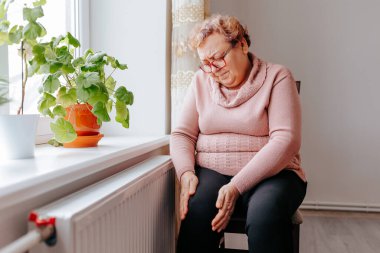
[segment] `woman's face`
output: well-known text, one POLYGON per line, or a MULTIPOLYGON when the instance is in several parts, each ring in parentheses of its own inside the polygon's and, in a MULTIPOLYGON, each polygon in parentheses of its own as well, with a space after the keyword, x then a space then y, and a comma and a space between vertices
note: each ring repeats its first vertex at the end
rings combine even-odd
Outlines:
POLYGON ((211 68, 211 73, 209 73, 214 80, 219 83, 228 88, 238 88, 246 79, 249 74, 250 68, 250 63, 247 55, 248 53, 248 47, 245 41, 237 43, 233 48, 231 43, 227 42, 224 36, 218 33, 213 33, 204 40, 197 49, 201 64, 208 64, 211 68), (218 68, 214 66, 219 64, 211 64, 214 63, 223 62, 223 58, 225 62, 224 67, 218 68))

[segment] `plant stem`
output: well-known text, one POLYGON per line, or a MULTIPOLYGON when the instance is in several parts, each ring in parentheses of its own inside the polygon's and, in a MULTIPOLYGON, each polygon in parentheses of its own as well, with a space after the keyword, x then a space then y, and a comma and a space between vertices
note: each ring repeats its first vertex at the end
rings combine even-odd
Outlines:
POLYGON ((70 87, 72 87, 69 77, 65 74, 63 75, 67 82, 70 87))
POLYGON ((28 70, 27 66, 26 53, 24 47, 24 41, 21 41, 21 52, 22 70, 22 91, 21 100, 21 104, 17 112, 18 115, 23 114, 24 103, 25 97, 25 90, 26 84, 28 77, 28 70))
POLYGON ((115 67, 112 72, 110 74, 106 79, 105 82, 110 78, 116 69, 115 67))

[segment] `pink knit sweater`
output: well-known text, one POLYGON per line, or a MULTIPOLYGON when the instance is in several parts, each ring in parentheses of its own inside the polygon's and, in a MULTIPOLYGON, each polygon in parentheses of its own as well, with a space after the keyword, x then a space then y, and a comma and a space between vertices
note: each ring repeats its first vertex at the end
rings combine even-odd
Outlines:
POLYGON ((253 67, 246 83, 237 90, 229 90, 213 80, 209 75, 200 70, 196 72, 184 102, 183 109, 177 126, 171 134, 170 149, 171 156, 179 179, 185 171, 194 171, 194 164, 214 170, 222 174, 233 176, 231 183, 235 185, 241 194, 245 192, 267 177, 273 176, 285 168, 294 171, 302 180, 307 181, 300 165, 299 151, 301 143, 301 114, 299 98, 294 80, 289 70, 282 66, 265 62, 253 56, 253 67))

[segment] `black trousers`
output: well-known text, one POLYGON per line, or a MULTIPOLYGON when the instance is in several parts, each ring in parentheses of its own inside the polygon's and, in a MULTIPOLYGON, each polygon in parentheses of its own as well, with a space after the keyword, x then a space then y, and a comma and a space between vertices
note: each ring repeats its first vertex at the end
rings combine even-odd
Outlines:
MULTIPOLYGON (((246 227, 246 233, 248 237, 249 253, 288 253, 292 252, 292 230, 291 218, 302 202, 306 193, 307 183, 303 182, 295 173, 289 170, 283 170, 275 176, 266 179, 238 198, 235 208, 234 215, 238 212, 242 212, 247 216, 246 227)), ((219 243, 224 231, 220 233, 212 231, 211 222, 217 214, 218 210, 215 206, 219 189, 224 185, 230 182, 232 177, 221 174, 209 169, 201 167, 196 167, 196 175, 198 176, 199 182, 196 192, 189 200, 189 209, 186 218, 182 221, 180 229, 177 247, 177 253, 213 253, 218 251, 219 243)))

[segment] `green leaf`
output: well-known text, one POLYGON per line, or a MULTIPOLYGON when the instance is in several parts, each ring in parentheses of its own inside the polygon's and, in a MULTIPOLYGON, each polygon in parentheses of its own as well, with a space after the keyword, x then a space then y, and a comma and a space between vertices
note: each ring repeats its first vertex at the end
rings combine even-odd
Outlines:
POLYGON ((66 111, 64 107, 60 105, 58 105, 54 107, 53 112, 54 115, 64 117, 66 116, 66 111))
POLYGON ((4 0, 0 2, 0 19, 6 18, 5 17, 7 11, 6 6, 5 7, 6 1, 4 0))
POLYGON ((40 65, 47 63, 46 59, 44 54, 35 54, 33 60, 40 65))
POLYGON ((112 76, 109 76, 106 81, 105 84, 107 89, 113 92, 115 88, 116 84, 116 82, 112 76))
POLYGON ((47 142, 47 143, 55 147, 63 146, 64 145, 53 138, 51 139, 47 142))
POLYGON ((122 70, 127 69, 127 65, 125 64, 120 64, 118 60, 111 56, 107 56, 107 64, 109 64, 110 63, 113 68, 118 68, 122 70))
POLYGON ((52 115, 49 109, 51 107, 56 105, 56 98, 50 94, 44 92, 38 103, 38 111, 44 115, 49 115, 51 118, 52 116, 52 115))
POLYGON ((45 54, 45 46, 44 46, 41 44, 36 44, 35 46, 34 44, 32 51, 34 56, 33 60, 37 63, 39 64, 43 64, 46 63, 45 54))
POLYGON ((40 44, 35 44, 37 45, 34 45, 32 50, 33 54, 44 54, 45 50, 45 46, 44 46, 40 44))
POLYGON ((50 74, 50 65, 47 63, 45 64, 40 65, 40 67, 38 71, 39 74, 50 74))
POLYGON ((72 54, 69 52, 67 47, 65 46, 59 48, 58 49, 57 47, 55 51, 57 56, 57 60, 62 63, 65 64, 69 64, 73 58, 72 54))
POLYGON ((24 35, 26 39, 33 40, 34 40, 39 37, 44 37, 42 36, 46 35, 46 31, 44 27, 39 23, 35 22, 30 22, 24 27, 23 31, 23 35, 24 35))
POLYGON ((108 95, 106 96, 109 96, 109 93, 104 83, 100 82, 99 81, 98 86, 100 89, 100 91, 108 95))
POLYGON ((116 90, 114 95, 116 99, 121 101, 127 105, 132 105, 134 100, 133 93, 127 90, 124 86, 121 86, 116 90))
POLYGON ((46 35, 47 33, 46 29, 45 28, 42 24, 37 22, 37 23, 40 27, 42 31, 41 32, 39 36, 40 37, 42 37, 46 35))
POLYGON ((77 77, 75 81, 76 81, 77 85, 82 86, 85 88, 87 88, 93 85, 95 85, 100 82, 100 78, 98 73, 96 72, 90 72, 88 73, 82 73, 77 77))
POLYGON ((89 63, 86 64, 81 67, 82 72, 83 71, 88 72, 96 72, 100 69, 98 68, 102 65, 97 64, 89 63))
POLYGON ((93 108, 91 112, 101 120, 101 121, 106 122, 110 121, 110 118, 106 108, 105 103, 101 102, 97 102, 93 107, 93 108))
POLYGON ((47 75, 43 80, 43 91, 50 93, 53 93, 59 88, 60 84, 59 79, 53 75, 47 75))
POLYGON ((6 43, 9 44, 11 44, 11 41, 10 43, 8 33, 2 32, 0 32, 0 46, 6 43))
POLYGON ((9 28, 10 24, 11 23, 7 20, 1 20, 0 23, 0 32, 7 32, 9 28))
POLYGON ((66 87, 61 87, 58 92, 57 99, 57 103, 61 104, 65 108, 70 106, 71 105, 76 104, 77 100, 76 89, 74 88, 72 88, 67 91, 66 92, 66 87))
POLYGON ((69 31, 67 34, 67 37, 70 45, 74 46, 76 48, 80 46, 80 42, 74 37, 72 35, 69 31))
POLYGON ((40 66, 40 65, 37 61, 33 60, 31 61, 29 61, 28 71, 28 75, 29 77, 34 75, 39 70, 40 66))
POLYGON ((85 71, 98 72, 101 79, 104 77, 104 65, 108 62, 103 58, 107 55, 105 53, 99 52, 98 52, 94 54, 91 51, 87 56, 85 66, 84 64, 81 68, 82 71, 85 71))
POLYGON ((51 123, 50 126, 51 129, 54 134, 54 136, 55 140, 61 143, 65 143, 74 141, 76 139, 77 135, 72 125, 69 121, 67 121, 60 117, 56 121, 51 123))
POLYGON ((38 6, 34 8, 26 8, 28 7, 23 8, 23 19, 28 21, 30 22, 34 22, 39 18, 44 16, 43 10, 41 6, 38 6))
POLYGON ((61 69, 62 69, 62 72, 66 74, 74 73, 75 72, 75 68, 73 67, 71 63, 70 63, 66 65, 63 65, 61 69))
POLYGON ((51 74, 55 73, 59 70, 60 70, 63 65, 61 62, 55 61, 51 61, 50 63, 49 61, 50 72, 51 74))
POLYGON ((120 69, 120 70, 124 70, 128 68, 126 64, 120 64, 118 60, 116 60, 116 67, 120 69))
POLYGON ((87 101, 90 105, 94 106, 97 102, 101 102, 105 104, 108 102, 109 97, 108 93, 104 93, 99 90, 100 91, 92 94, 91 94, 87 101))
POLYGON ((114 68, 117 68, 116 63, 116 59, 114 57, 110 56, 107 55, 106 60, 107 58, 107 64, 112 64, 110 65, 114 68))
POLYGON ((51 47, 50 45, 49 45, 45 47, 45 52, 44 54, 47 61, 54 61, 57 57, 54 51, 51 47))
POLYGON ((92 55, 89 55, 86 60, 88 61, 86 62, 93 63, 106 63, 106 60, 105 62, 104 58, 106 55, 106 53, 102 52, 98 52, 92 55))
POLYGON ((34 2, 33 1, 33 6, 36 7, 41 6, 46 4, 46 0, 39 0, 34 2))
POLYGON ((52 38, 53 44, 53 48, 57 47, 61 41, 65 38, 65 37, 61 35, 56 38, 52 38))
POLYGON ((120 123, 121 123, 123 127, 128 128, 129 128, 129 111, 125 103, 122 102, 117 100, 115 105, 116 111, 116 115, 115 120, 120 123))
POLYGON ((81 57, 79 57, 75 59, 72 63, 73 66, 76 67, 83 65, 85 62, 85 60, 81 57))
POLYGON ((79 85, 77 87, 77 97, 80 102, 86 102, 88 101, 90 97, 95 96, 93 95, 99 92, 100 92, 100 90, 98 86, 94 85, 87 88, 83 87, 85 86, 79 85))
POLYGON ((9 36, 9 40, 10 42, 18 44, 20 41, 22 37, 23 30, 23 26, 19 26, 15 25, 10 30, 8 36, 9 36))
POLYGON ((112 110, 113 104, 112 100, 108 100, 106 106, 108 112, 109 114, 112 110))
POLYGON ((92 49, 90 48, 86 50, 83 57, 84 59, 88 59, 86 58, 90 55, 93 55, 94 53, 92 49))

